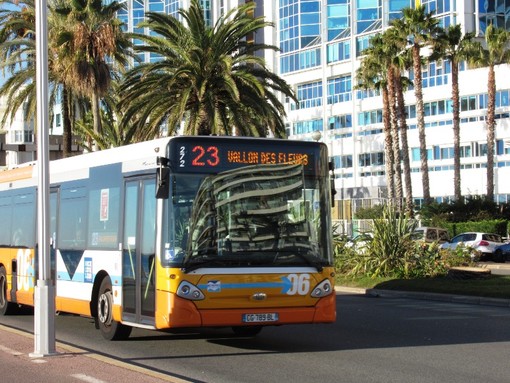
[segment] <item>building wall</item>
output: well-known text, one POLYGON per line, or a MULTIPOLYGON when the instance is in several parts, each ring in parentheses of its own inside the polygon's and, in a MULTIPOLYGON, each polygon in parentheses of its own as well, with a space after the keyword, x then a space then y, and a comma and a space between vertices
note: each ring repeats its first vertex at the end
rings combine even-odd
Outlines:
MULTIPOLYGON (((359 64, 358 56, 360 51, 367 46, 370 36, 385 29, 393 18, 400 17, 402 6, 414 6, 416 0, 254 0, 257 4, 256 15, 263 15, 276 26, 257 33, 254 39, 278 46, 281 52, 266 51, 265 56, 267 64, 293 87, 300 98, 300 109, 289 100, 282 99, 286 106, 286 122, 290 139, 312 140, 313 131, 320 130, 323 141, 329 146, 331 156, 337 165, 335 170, 337 198, 380 198, 386 194, 386 183, 381 155, 385 149, 381 123, 377 118, 382 106, 381 97, 363 94, 354 89, 354 77, 359 64), (328 94, 328 88, 336 90, 334 94, 328 94), (370 115, 376 116, 373 121, 367 120, 370 115)), ((510 29, 510 8, 504 0, 422 0, 428 11, 434 10, 444 26, 460 23, 466 31, 473 31, 482 36, 488 22, 510 29)), ((453 159, 449 153, 453 146, 452 115, 448 112, 426 117, 427 146, 432 154, 429 160, 431 195, 439 199, 453 196, 453 159)), ((483 194, 486 188, 486 173, 483 146, 486 142, 485 109, 476 106, 462 112, 461 145, 470 149, 471 156, 462 158, 462 191, 464 195, 483 194)), ((497 110, 496 151, 495 190, 497 200, 506 201, 510 193, 510 183, 505 182, 510 171, 510 126, 509 109, 510 78, 507 64, 496 72, 497 88, 504 100, 497 110)), ((136 27, 147 11, 160 11, 176 15, 177 9, 189 7, 189 0, 126 0, 126 10, 118 15, 126 24, 129 31, 142 31, 136 27)), ((424 88, 424 102, 432 108, 446 103, 450 98, 450 75, 443 63, 424 68, 424 79, 435 83, 424 88)), ((460 77, 460 92, 467 105, 486 94, 487 73, 486 69, 462 70, 460 77)), ((213 22, 221 15, 245 0, 204 0, 206 16, 213 22)), ((422 198, 421 173, 415 156, 411 163, 414 198, 422 198)), ((408 134, 411 160, 419 145, 415 119, 410 118, 408 134)), ((406 104, 414 105, 414 95, 411 91, 406 94, 406 104)), ((54 120, 55 134, 58 127, 54 120)), ((152 59, 147 55, 144 60, 152 59)))
MULTIPOLYGON (((382 102, 380 97, 363 95, 354 89, 355 72, 359 65, 359 53, 372 35, 387 28, 390 20, 401 16, 401 6, 414 6, 415 0, 364 1, 344 0, 281 0, 274 2, 265 0, 264 9, 277 8, 265 14, 278 15, 274 21, 277 27, 272 42, 281 49, 275 70, 293 86, 300 99, 300 107, 287 103, 287 119, 289 138, 311 140, 314 131, 319 130, 330 151, 330 155, 337 160, 336 177, 337 198, 378 198, 385 194, 384 164, 381 160, 384 144, 380 115, 372 121, 360 120, 360 114, 381 112, 382 102), (328 94, 328 88, 337 90, 337 94, 328 94)), ((453 196, 453 152, 452 111, 426 117, 427 148, 432 152, 429 160, 430 194, 440 200, 453 196)), ((460 22, 465 32, 474 30, 481 37, 489 19, 498 25, 510 28, 510 8, 505 2, 430 0, 422 2, 429 12, 434 9, 443 27, 460 22)), ((477 107, 461 112, 461 145, 470 148, 471 156, 462 159, 462 191, 463 195, 484 194, 486 190, 486 158, 482 147, 486 143, 485 108, 477 107)), ((496 151, 495 190, 498 200, 506 201, 510 193, 510 184, 504 181, 510 171, 510 157, 505 142, 510 144, 509 107, 508 97, 510 88, 508 65, 503 65, 496 72, 497 89, 503 93, 503 103, 495 112, 501 116, 497 121, 496 140, 501 152, 496 151)), ((451 99, 451 74, 444 65, 438 63, 424 68, 424 77, 428 82, 423 91, 425 103, 432 108, 451 99)), ((487 94, 487 69, 462 70, 460 77, 460 94, 468 102, 487 94)), ((408 135, 411 159, 413 196, 419 200, 423 195, 419 159, 414 156, 419 147, 416 119, 410 118, 408 135)), ((406 104, 411 105, 415 103, 413 90, 406 93, 406 104)))

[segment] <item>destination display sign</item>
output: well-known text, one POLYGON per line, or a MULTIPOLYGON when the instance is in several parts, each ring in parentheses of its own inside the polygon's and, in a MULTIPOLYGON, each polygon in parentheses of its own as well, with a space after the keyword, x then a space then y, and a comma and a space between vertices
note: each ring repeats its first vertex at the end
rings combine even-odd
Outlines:
POLYGON ((325 150, 322 145, 314 142, 307 142, 273 139, 269 140, 249 138, 217 137, 177 137, 169 143, 169 155, 172 172, 218 172, 253 165, 300 164, 307 170, 317 169, 321 150, 325 150))

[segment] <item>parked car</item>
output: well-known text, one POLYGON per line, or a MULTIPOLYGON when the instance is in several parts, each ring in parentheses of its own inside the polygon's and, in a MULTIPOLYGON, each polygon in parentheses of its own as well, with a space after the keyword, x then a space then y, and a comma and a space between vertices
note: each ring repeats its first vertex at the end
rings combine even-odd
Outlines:
POLYGON ((470 232, 466 232, 453 237, 451 241, 443 243, 439 248, 448 249, 455 249, 461 244, 466 247, 476 251, 470 255, 474 260, 492 260, 495 249, 499 246, 503 244, 502 238, 500 235, 492 233, 470 232), (479 255, 479 259, 475 259, 477 258, 477 252, 479 255))
POLYGON ((494 262, 505 262, 509 260, 510 260, 510 243, 504 243, 504 244, 497 246, 494 251, 493 258, 494 262))
POLYGON ((432 243, 430 242, 436 242, 440 244, 444 243, 449 241, 449 235, 447 230, 442 228, 434 227, 417 227, 411 235, 412 240, 421 241, 432 243))

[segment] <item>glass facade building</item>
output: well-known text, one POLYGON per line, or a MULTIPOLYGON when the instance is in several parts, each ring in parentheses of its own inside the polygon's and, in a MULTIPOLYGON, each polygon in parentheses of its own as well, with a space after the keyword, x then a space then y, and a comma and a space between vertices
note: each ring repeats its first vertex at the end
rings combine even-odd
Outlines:
MULTIPOLYGON (((355 76, 363 50, 369 46, 371 37, 387 29, 392 19, 401 18, 403 7, 414 7, 420 0, 252 0, 257 3, 256 15, 262 15, 274 24, 274 28, 267 28, 254 38, 279 47, 279 51, 266 53, 265 57, 269 66, 292 86, 298 98, 298 103, 283 99, 286 107, 286 124, 289 137, 301 140, 311 140, 315 132, 320 131, 322 141, 328 145, 335 168, 336 199, 379 198, 386 196, 386 186, 381 95, 374 91, 363 91, 356 89, 355 76)), ((451 95, 451 64, 447 61, 426 63, 422 69, 427 147, 431 195, 439 201, 447 200, 453 196, 453 121, 451 95)), ((469 69, 463 64, 460 75, 461 115, 461 162, 462 194, 467 195, 483 195, 486 190, 486 149, 487 69, 469 69)), ((490 23, 510 31, 510 0, 421 0, 429 13, 433 11, 443 27, 460 23, 464 32, 474 32, 481 37, 490 23)), ((506 202, 510 197, 510 183, 504 181, 510 178, 510 78, 508 64, 496 68, 497 98, 496 115, 495 192, 497 201, 506 202)), ((418 203, 422 197, 419 150, 414 91, 411 86, 405 94, 408 129, 409 155, 411 159, 413 196, 418 203)), ((174 15, 180 7, 189 7, 189 0, 126 0, 126 12, 119 14, 130 30, 135 30, 145 11, 162 11, 174 15)), ((212 23, 222 14, 246 0, 202 0, 206 17, 212 23)))

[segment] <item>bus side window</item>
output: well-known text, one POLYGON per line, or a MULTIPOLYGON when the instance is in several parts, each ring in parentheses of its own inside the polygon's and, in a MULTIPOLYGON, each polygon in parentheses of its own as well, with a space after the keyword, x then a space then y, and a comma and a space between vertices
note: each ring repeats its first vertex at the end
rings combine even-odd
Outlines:
POLYGON ((35 227, 33 223, 35 220, 35 195, 31 193, 15 195, 13 199, 14 205, 12 224, 12 231, 11 246, 18 247, 30 248, 35 246, 35 227))
POLYGON ((62 190, 61 203, 59 213, 60 217, 59 234, 57 237, 59 242, 58 247, 62 249, 69 249, 84 250, 86 245, 87 231, 87 200, 84 187, 79 188, 68 188, 62 190))

